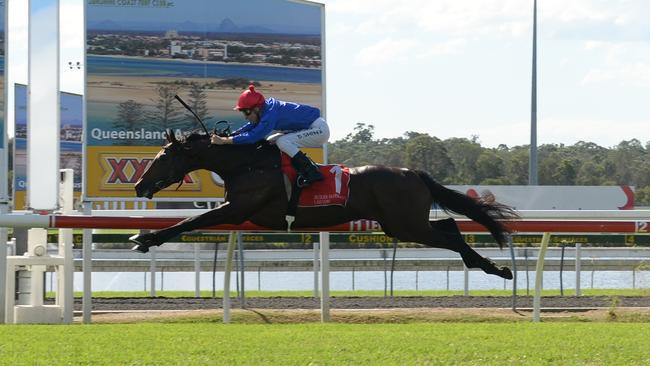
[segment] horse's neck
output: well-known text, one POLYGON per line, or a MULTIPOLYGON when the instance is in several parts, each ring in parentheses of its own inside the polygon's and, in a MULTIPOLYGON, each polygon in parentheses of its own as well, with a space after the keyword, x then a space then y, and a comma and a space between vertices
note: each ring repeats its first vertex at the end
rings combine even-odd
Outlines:
POLYGON ((225 180, 229 177, 241 174, 252 169, 264 169, 279 168, 280 162, 280 155, 279 150, 275 147, 263 145, 264 146, 248 145, 227 145, 212 149, 203 155, 204 159, 195 170, 200 169, 205 169, 216 173, 225 180))

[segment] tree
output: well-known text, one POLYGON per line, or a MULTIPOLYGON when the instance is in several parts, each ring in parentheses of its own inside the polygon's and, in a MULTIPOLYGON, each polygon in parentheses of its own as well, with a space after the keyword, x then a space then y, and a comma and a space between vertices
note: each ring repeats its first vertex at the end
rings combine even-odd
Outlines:
POLYGON ((373 164, 400 167, 406 166, 406 140, 401 137, 397 137, 399 138, 384 139, 377 141, 372 150, 372 154, 374 157, 373 164))
POLYGON ((153 100, 155 107, 154 111, 151 114, 152 123, 155 123, 159 128, 164 129, 172 128, 170 129, 182 128, 181 124, 183 115, 178 103, 174 97, 178 91, 178 87, 173 85, 160 85, 155 89, 158 95, 157 99, 153 100))
POLYGON ((606 173, 611 174, 613 180, 618 184, 629 184, 633 185, 636 183, 634 177, 633 170, 642 162, 645 151, 639 140, 635 139, 627 141, 623 141, 610 151, 605 161, 608 172, 606 173))
POLYGON ((553 184, 558 185, 574 185, 577 175, 577 170, 574 165, 574 161, 568 159, 564 159, 559 162, 553 176, 553 184))
MULTIPOLYGON (((136 101, 130 99, 119 104, 117 115, 113 122, 113 128, 117 130, 132 131, 140 127, 144 127, 145 122, 144 111, 144 106, 136 101)), ((136 142, 129 140, 125 140, 124 143, 128 145, 134 144, 136 142)))
POLYGON ((510 184, 519 185, 526 185, 528 182, 529 152, 529 147, 526 145, 522 146, 516 146, 511 149, 506 161, 506 176, 510 178, 510 184))
MULTIPOLYGON (((201 120, 206 120, 208 116, 207 103, 206 99, 207 99, 204 86, 200 85, 196 82, 192 82, 190 86, 188 104, 201 120)), ((185 114, 189 120, 194 121, 195 117, 188 110, 185 114)))
POLYGON ((483 150, 481 146, 475 139, 471 140, 464 138, 451 138, 444 141, 448 154, 454 166, 454 177, 457 182, 468 184, 475 184, 477 183, 482 179, 477 177, 477 161, 483 150))
POLYGON ((433 175, 438 181, 445 182, 449 182, 453 172, 453 164, 447 153, 446 149, 442 141, 438 138, 432 137, 427 134, 424 134, 408 140, 406 144, 406 159, 407 167, 414 169, 418 169, 426 171, 433 175))
POLYGON ((113 123, 113 127, 126 130, 132 130, 136 128, 140 123, 144 121, 144 109, 143 105, 131 99, 123 102, 118 105, 118 110, 117 115, 113 123))
POLYGON ((476 178, 479 184, 494 184, 485 182, 504 181, 508 179, 504 177, 505 173, 505 163, 501 157, 493 150, 486 150, 481 152, 476 162, 476 178))
MULTIPOLYGON (((329 161, 354 166, 372 164, 408 167, 427 171, 443 184, 522 185, 528 185, 529 145, 510 147, 503 144, 491 149, 480 146, 478 139, 453 138, 443 141, 427 134, 410 131, 397 138, 374 139, 374 126, 358 122, 353 131, 344 138, 329 145, 329 161)), ((539 169, 540 183, 550 185, 616 185, 623 184, 635 186, 637 205, 650 205, 650 141, 643 145, 639 140, 631 139, 611 148, 606 148, 590 142, 580 141, 570 146, 559 144, 543 144, 539 150, 539 169)))
POLYGON ((575 182, 576 185, 603 185, 604 170, 603 166, 597 164, 593 161, 587 161, 579 168, 575 182))
POLYGON ((635 191, 635 205, 638 206, 650 206, 650 186, 646 186, 642 188, 637 188, 635 191))
POLYGON ((346 141, 356 143, 367 143, 372 141, 374 133, 374 125, 367 125, 364 123, 357 123, 354 129, 354 133, 348 134, 345 138, 346 141))

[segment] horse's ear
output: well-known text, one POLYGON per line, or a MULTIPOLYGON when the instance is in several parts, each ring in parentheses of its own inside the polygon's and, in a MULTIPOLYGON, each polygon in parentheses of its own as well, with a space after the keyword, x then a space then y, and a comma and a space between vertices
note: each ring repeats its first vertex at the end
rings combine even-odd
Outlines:
POLYGON ((178 142, 176 138, 175 134, 172 129, 166 129, 165 134, 166 139, 171 143, 176 143, 178 142))

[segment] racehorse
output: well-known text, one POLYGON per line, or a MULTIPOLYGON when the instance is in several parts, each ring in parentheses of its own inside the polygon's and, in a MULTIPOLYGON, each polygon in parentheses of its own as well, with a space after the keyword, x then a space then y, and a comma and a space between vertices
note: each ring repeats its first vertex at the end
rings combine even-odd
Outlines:
MULTIPOLYGON (((416 242, 427 246, 448 249, 459 253, 467 268, 481 268, 484 272, 508 279, 513 277, 509 268, 496 265, 493 261, 480 255, 465 242, 453 218, 429 222, 429 213, 433 202, 448 211, 464 215, 487 228, 502 248, 509 230, 500 220, 512 220, 518 217, 513 208, 488 200, 475 199, 437 183, 428 173, 418 170, 380 166, 350 167, 349 198, 346 206, 298 207, 292 227, 296 229, 326 227, 360 219, 376 220, 387 235, 405 242, 416 242)), ((159 191, 175 183, 181 184, 186 174, 195 170, 204 169, 217 173, 224 181, 225 199, 223 204, 202 214, 187 219, 165 229, 133 236, 134 250, 145 253, 152 246, 158 246, 183 232, 221 224, 240 224, 246 221, 275 230, 287 230, 285 215, 288 210, 288 200, 283 175, 280 169, 281 155, 277 146, 265 142, 254 145, 212 145, 207 134, 193 133, 178 140, 171 130, 166 130, 167 141, 135 186, 137 196, 151 198, 159 191)))

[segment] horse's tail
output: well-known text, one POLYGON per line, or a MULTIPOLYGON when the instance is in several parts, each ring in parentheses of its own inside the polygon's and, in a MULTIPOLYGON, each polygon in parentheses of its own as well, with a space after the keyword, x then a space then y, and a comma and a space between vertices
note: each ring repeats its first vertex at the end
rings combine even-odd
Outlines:
POLYGON ((502 248, 507 241, 506 234, 511 231, 501 222, 496 220, 512 220, 520 217, 513 208, 496 202, 487 202, 482 199, 475 199, 455 190, 449 189, 438 183, 426 172, 417 169, 416 173, 428 187, 432 195, 434 202, 440 206, 444 211, 452 211, 456 213, 464 215, 487 228, 502 248))

